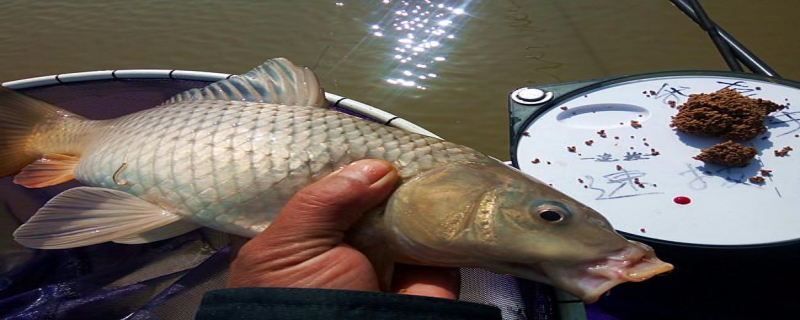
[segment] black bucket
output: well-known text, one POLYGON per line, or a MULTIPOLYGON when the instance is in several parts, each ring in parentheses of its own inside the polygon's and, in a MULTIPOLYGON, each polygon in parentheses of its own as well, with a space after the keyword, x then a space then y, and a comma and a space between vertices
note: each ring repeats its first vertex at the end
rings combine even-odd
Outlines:
POLYGON ((652 246, 662 259, 675 265, 675 269, 670 273, 658 276, 641 283, 628 283, 617 286, 597 302, 598 308, 620 319, 780 319, 797 318, 797 290, 800 285, 800 242, 795 242, 764 246, 710 247, 658 242, 637 237, 628 237, 652 246))

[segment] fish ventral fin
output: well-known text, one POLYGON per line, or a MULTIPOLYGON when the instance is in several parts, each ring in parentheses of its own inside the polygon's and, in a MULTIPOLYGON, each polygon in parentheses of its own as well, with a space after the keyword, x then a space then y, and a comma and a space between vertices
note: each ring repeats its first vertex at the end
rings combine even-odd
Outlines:
POLYGON ((28 247, 43 249, 62 249, 92 245, 147 232, 181 220, 179 216, 171 213, 156 205, 124 192, 110 189, 93 187, 77 187, 60 193, 48 202, 29 220, 14 232, 14 237, 17 242, 28 247))
POLYGON ((73 156, 60 154, 45 154, 43 157, 24 167, 20 173, 15 176, 13 182, 28 188, 40 188, 55 185, 72 180, 74 170, 81 158, 73 156))
POLYGON ((112 242, 126 244, 140 244, 154 242, 178 236, 200 228, 201 226, 186 220, 179 220, 164 226, 141 233, 114 239, 112 242))
POLYGON ((242 75, 232 77, 228 79, 215 82, 203 88, 189 90, 174 96, 163 104, 172 104, 180 102, 217 100, 257 102, 284 105, 293 105, 327 107, 324 93, 315 74, 307 67, 298 67, 285 58, 276 58, 267 61, 261 65, 242 75))
POLYGON ((41 154, 31 150, 37 146, 30 146, 30 138, 34 133, 36 127, 44 122, 71 117, 77 119, 84 119, 79 116, 45 102, 0 86, 0 177, 12 175, 41 156, 41 154))

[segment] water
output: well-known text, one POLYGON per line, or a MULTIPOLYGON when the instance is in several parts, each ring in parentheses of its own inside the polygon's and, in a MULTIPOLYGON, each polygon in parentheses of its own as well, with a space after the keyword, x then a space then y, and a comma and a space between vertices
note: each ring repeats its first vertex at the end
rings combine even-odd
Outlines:
MULTIPOLYGON (((300 65, 312 66, 328 91, 379 107, 416 123, 448 139, 502 159, 508 159, 507 93, 519 87, 669 70, 694 69, 726 70, 725 65, 704 32, 666 1, 619 0, 615 1, 577 0, 389 1, 323 0, 285 1, 74 1, 0 1, 0 82, 52 74, 111 69, 179 69, 241 74, 270 57, 286 57, 300 65)), ((800 43, 796 39, 800 2, 781 0, 702 0, 712 18, 786 78, 800 80, 800 43)))

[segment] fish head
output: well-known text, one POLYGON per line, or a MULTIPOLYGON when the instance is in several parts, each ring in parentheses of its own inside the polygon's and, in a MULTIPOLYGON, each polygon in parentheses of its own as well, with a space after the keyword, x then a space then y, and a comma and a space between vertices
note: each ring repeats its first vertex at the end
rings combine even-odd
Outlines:
POLYGON ((458 267, 477 267, 500 273, 508 274, 556 286, 588 302, 594 301, 616 284, 631 281, 643 281, 655 275, 673 269, 672 265, 659 260, 649 246, 623 238, 612 227, 608 220, 592 209, 524 173, 499 163, 457 163, 445 165, 413 178, 401 185, 388 202, 384 220, 394 239, 394 250, 401 253, 399 262, 458 267))

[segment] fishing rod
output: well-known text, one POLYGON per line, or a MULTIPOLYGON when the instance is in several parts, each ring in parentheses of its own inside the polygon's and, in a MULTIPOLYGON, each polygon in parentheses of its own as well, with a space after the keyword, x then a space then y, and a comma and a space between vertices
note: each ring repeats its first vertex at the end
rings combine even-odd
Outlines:
POLYGON ((727 42, 724 41, 721 37, 715 23, 712 22, 698 1, 699 0, 688 0, 695 12, 698 19, 698 23, 708 34, 714 44, 723 57, 730 70, 737 72, 743 72, 743 71, 740 65, 727 42))
POLYGON ((708 33, 718 50, 722 55, 731 70, 742 72, 740 62, 753 72, 759 74, 771 77, 780 78, 777 72, 771 68, 763 61, 756 56, 732 36, 709 18, 697 0, 670 0, 673 4, 708 33))

